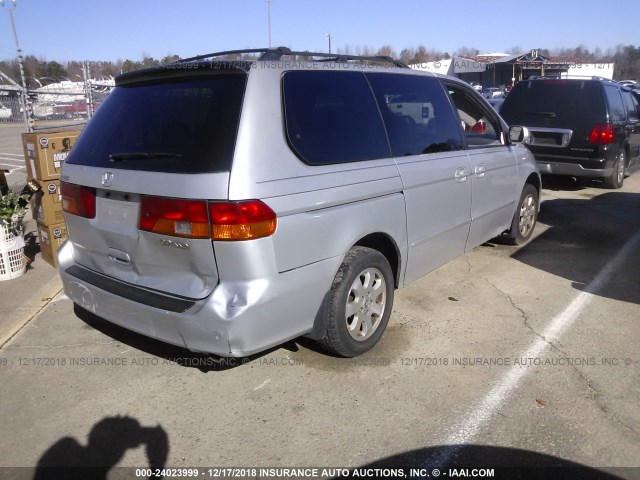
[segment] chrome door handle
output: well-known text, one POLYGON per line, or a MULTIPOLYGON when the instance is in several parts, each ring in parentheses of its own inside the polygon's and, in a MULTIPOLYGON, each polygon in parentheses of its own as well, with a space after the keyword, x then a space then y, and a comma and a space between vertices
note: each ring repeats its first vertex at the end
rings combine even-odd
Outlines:
POLYGON ((486 170, 486 165, 484 164, 479 164, 475 167, 474 172, 476 174, 477 178, 482 178, 485 176, 486 170))
POLYGON ((469 174, 469 172, 466 167, 461 167, 456 170, 455 175, 454 174, 457 183, 462 183, 466 181, 469 174))

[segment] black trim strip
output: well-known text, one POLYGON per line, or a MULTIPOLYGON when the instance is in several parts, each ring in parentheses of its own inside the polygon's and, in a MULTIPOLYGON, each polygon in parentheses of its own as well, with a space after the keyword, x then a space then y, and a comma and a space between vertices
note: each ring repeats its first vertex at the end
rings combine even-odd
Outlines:
POLYGON ((124 283, 86 269, 74 265, 64 270, 67 274, 107 292, 147 306, 163 310, 179 313, 183 313, 195 305, 195 301, 191 301, 154 293, 131 284, 124 283))

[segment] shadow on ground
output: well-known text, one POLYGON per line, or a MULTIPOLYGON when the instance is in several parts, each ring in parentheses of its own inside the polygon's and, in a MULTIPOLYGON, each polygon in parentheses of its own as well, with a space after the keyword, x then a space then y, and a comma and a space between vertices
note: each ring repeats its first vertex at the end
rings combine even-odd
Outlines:
POLYGON ((501 479, 545 480, 549 479, 612 480, 628 478, 634 469, 626 468, 596 469, 556 457, 519 449, 477 445, 448 445, 415 450, 382 459, 356 469, 402 469, 407 478, 434 478, 467 477, 474 476, 501 479), (477 470, 493 469, 495 475, 481 474, 477 470), (472 474, 476 468, 476 475, 472 474))
MULTIPOLYGON (((616 192, 605 193, 588 199, 558 199, 548 200, 543 203, 538 221, 551 227, 512 255, 514 259, 538 269, 569 280, 577 290, 583 291, 587 286, 626 243, 640 231, 640 193, 616 192)), ((638 288, 640 281, 640 271, 637 267, 640 254, 640 248, 635 248, 625 262, 623 269, 616 274, 608 284, 598 288, 597 295, 636 304, 640 303, 638 288)))
POLYGON ((133 417, 106 417, 94 425, 89 433, 87 446, 83 446, 76 439, 69 436, 61 438, 42 454, 33 477, 34 480, 99 479, 107 479, 108 472, 119 463, 129 449, 144 446, 148 464, 140 467, 154 469, 161 469, 165 466, 169 450, 169 441, 167 433, 161 426, 153 427, 144 427, 133 417))

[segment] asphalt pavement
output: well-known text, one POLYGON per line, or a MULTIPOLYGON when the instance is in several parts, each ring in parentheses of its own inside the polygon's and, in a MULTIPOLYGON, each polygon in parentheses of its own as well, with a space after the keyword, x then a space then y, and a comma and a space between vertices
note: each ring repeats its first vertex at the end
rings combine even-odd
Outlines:
MULTIPOLYGON (((22 278, 0 283, 0 328, 8 339, 0 349, 0 452, 0 477, 32 478, 38 465, 102 465, 105 470, 115 467, 199 468, 197 476, 223 476, 222 468, 319 467, 320 471, 285 478, 320 477, 324 468, 382 468, 404 466, 402 474, 411 477, 410 467, 434 479, 434 468, 450 477, 454 468, 497 468, 495 478, 516 478, 500 475, 503 466, 583 466, 580 478, 640 478, 640 270, 640 174, 634 173, 620 190, 604 190, 595 182, 585 185, 569 180, 546 180, 540 221, 532 241, 521 249, 487 243, 397 292, 392 318, 380 344, 359 359, 335 359, 301 338, 247 359, 223 359, 197 354, 137 335, 80 310, 61 292, 55 269, 42 261, 36 251, 32 267, 22 278)), ((113 469, 110 478, 135 478, 140 471, 113 469)), ((248 469, 243 478, 269 476, 248 469)), ((554 470, 544 478, 571 478, 554 470)), ((335 469, 324 477, 337 477, 341 472, 335 469)))

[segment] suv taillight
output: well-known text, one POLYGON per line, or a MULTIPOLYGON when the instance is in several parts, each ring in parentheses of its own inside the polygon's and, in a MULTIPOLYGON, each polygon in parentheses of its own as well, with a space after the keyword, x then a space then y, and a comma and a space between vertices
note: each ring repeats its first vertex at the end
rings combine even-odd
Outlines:
POLYGON ((60 187, 62 202, 62 207, 65 212, 82 217, 91 219, 96 217, 96 190, 92 188, 64 182, 61 182, 60 187))
POLYGON ((614 132, 612 124, 597 124, 590 133, 589 138, 589 142, 593 144, 612 144, 614 140, 614 132))
POLYGON ((273 234, 276 230, 277 220, 275 212, 261 201, 257 200, 222 202, 208 202, 204 200, 196 200, 176 199, 160 197, 142 196, 139 226, 141 230, 173 236, 188 238, 211 238, 215 240, 225 240, 229 241, 262 238, 273 234))

